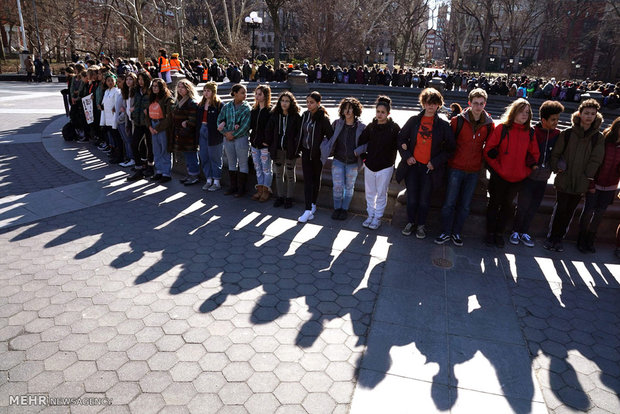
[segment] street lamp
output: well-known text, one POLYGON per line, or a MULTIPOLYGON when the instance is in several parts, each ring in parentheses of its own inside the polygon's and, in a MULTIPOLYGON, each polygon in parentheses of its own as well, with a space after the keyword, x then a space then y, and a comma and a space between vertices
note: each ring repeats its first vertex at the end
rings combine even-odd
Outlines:
POLYGON ((198 58, 197 55, 196 51, 196 47, 198 42, 198 39, 196 35, 195 35, 192 40, 192 42, 194 46, 194 58, 198 58))
POLYGON ((367 47, 365 52, 366 54, 366 63, 368 63, 370 52, 371 54, 371 51, 369 47, 367 47))
POLYGON ((383 61, 383 54, 384 54, 382 50, 381 50, 378 52, 379 56, 379 63, 382 63, 383 61))
POLYGON ((263 21, 261 17, 259 17, 257 12, 254 11, 250 13, 250 15, 245 17, 245 22, 248 28, 252 29, 252 46, 251 44, 252 55, 251 62, 254 63, 255 49, 256 49, 255 42, 255 30, 260 27, 263 21))

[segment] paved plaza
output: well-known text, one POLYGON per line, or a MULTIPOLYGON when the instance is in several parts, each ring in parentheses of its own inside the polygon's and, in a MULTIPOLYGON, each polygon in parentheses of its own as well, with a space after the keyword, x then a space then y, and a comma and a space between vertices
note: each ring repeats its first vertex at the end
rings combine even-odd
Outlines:
MULTIPOLYGON (((58 84, 33 85, 0 82, 0 413, 354 413, 467 413, 620 413, 620 266, 611 245, 600 244, 596 255, 583 255, 570 243, 563 254, 544 251, 539 240, 535 248, 508 245, 504 250, 485 247, 479 235, 464 235, 465 247, 436 246, 430 237, 423 241, 400 235, 401 223, 385 222, 378 232, 362 228, 363 216, 352 215, 344 222, 330 220, 331 210, 320 209, 311 223, 298 224, 301 202, 289 210, 200 190, 200 186, 185 187, 175 180, 163 186, 146 181, 126 183, 127 170, 105 164, 106 155, 89 144, 65 143, 59 132, 66 121, 58 84)), ((394 116, 401 125, 411 113, 395 110, 394 116)))

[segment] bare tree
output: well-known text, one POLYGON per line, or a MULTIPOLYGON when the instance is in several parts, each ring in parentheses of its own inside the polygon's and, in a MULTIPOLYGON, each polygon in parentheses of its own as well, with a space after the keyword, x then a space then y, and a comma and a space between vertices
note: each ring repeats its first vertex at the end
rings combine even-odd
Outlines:
POLYGON ((491 44, 495 41, 494 30, 496 27, 496 20, 499 15, 499 4, 494 0, 455 0, 452 4, 452 11, 458 13, 468 16, 470 21, 474 26, 481 45, 479 51, 477 48, 478 58, 478 69, 485 72, 491 44))
POLYGON ((209 3, 205 2, 208 18, 215 41, 218 47, 229 57, 235 59, 239 59, 244 56, 246 49, 242 40, 242 32, 244 17, 249 12, 254 3, 250 0, 219 0, 219 13, 222 15, 220 20, 217 24, 214 15, 215 11, 209 3))
POLYGON ((280 20, 280 11, 284 9, 284 8, 291 0, 264 0, 273 25, 274 37, 274 68, 278 68, 280 64, 280 53, 282 32, 282 28, 280 20))
POLYGON ((540 34, 542 25, 545 23, 546 1, 538 0, 500 0, 499 3, 501 8, 499 18, 494 21, 495 31, 503 49, 506 49, 508 57, 514 57, 518 55, 527 43, 537 39, 540 34))
POLYGON ((392 17, 395 17, 396 35, 399 40, 400 48, 398 52, 400 67, 404 66, 409 49, 413 46, 414 52, 414 64, 418 57, 420 49, 428 31, 426 30, 420 30, 420 26, 426 23, 428 19, 429 4, 429 0, 399 0, 395 1, 396 9, 392 17))

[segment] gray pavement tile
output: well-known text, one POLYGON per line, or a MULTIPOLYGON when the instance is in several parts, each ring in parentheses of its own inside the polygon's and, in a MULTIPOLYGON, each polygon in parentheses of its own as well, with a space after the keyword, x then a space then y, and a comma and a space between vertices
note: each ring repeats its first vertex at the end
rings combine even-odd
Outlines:
POLYGON ((439 332, 446 332, 447 325, 446 314, 446 299, 438 291, 431 289, 422 289, 414 291, 405 291, 389 287, 382 288, 381 294, 377 301, 376 310, 373 316, 376 321, 388 322, 409 327, 422 328, 439 332))
POLYGON ((384 376, 384 374, 365 369, 361 369, 350 410, 351 414, 357 414, 385 412, 396 413, 409 413, 414 406, 416 411, 426 413, 446 413, 451 409, 449 387, 445 385, 391 375, 384 376), (372 388, 367 388, 362 385, 364 383, 378 384, 372 388))
POLYGON ((452 408, 450 412, 457 414, 468 414, 473 412, 483 414, 510 413, 515 413, 548 414, 547 408, 543 402, 538 402, 527 399, 522 399, 487 393, 479 392, 472 390, 459 388, 458 391, 451 387, 452 408))

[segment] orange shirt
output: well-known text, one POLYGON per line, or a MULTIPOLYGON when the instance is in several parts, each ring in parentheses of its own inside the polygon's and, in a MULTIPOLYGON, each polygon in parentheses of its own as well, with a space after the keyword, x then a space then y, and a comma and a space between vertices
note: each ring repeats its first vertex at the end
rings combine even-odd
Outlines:
POLYGON ((157 101, 155 101, 149 105, 149 115, 150 119, 157 120, 163 119, 164 118, 162 109, 157 101))
POLYGON ((421 121, 417 136, 416 145, 414 149, 414 157, 416 161, 423 164, 427 164, 430 160, 431 156, 432 132, 433 127, 434 117, 422 116, 421 121))

